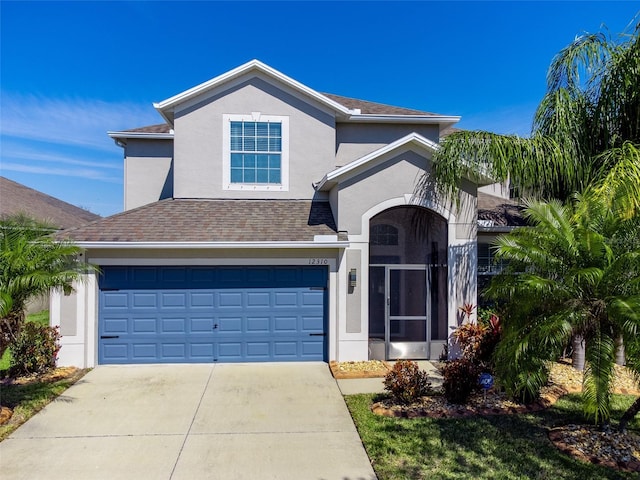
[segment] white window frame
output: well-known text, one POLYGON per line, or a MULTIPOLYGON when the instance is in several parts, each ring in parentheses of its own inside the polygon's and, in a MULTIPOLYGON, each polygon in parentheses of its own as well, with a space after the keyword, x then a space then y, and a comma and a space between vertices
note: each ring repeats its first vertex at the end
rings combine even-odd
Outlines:
POLYGON ((222 169, 222 190, 251 191, 289 191, 289 116, 263 115, 259 112, 253 112, 250 114, 223 114, 222 169), (231 160, 230 128, 231 122, 238 122, 236 121, 249 122, 272 122, 281 124, 281 184, 275 184, 232 183, 230 179, 231 177, 231 160))

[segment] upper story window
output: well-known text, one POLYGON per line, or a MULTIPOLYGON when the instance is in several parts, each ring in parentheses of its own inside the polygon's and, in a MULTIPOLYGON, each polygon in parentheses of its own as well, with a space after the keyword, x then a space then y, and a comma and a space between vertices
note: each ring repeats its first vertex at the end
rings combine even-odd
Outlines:
POLYGON ((244 122, 236 121, 231 123, 231 183, 281 184, 281 154, 282 146, 281 123, 271 122, 244 122))
POLYGON ((223 168, 223 188, 231 190, 259 190, 288 191, 288 117, 262 115, 256 111, 249 115, 224 115, 223 168))

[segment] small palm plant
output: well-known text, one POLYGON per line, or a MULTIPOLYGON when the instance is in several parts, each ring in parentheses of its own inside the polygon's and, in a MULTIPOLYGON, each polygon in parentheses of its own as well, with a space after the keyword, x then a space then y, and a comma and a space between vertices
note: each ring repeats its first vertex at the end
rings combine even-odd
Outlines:
POLYGON ((0 220, 0 356, 13 343, 17 341, 25 321, 24 309, 28 300, 35 296, 48 292, 53 288, 62 288, 66 293, 72 290, 73 282, 81 280, 83 273, 94 271, 94 267, 85 263, 79 257, 81 248, 66 241, 57 241, 48 235, 56 230, 49 225, 23 216, 17 216, 0 220))

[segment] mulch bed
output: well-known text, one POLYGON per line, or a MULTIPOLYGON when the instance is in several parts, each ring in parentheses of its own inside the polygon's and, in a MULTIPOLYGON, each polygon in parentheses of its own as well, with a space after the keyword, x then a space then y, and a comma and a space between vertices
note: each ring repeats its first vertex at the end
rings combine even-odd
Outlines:
POLYGON ((335 379, 379 378, 383 378, 390 371, 391 366, 388 362, 376 360, 372 360, 370 361, 360 361, 342 362, 330 361, 329 366, 332 374, 335 379))
MULTIPOLYGON (((572 368, 570 362, 565 360, 552 365, 550 373, 550 384, 542 390, 540 401, 530 405, 523 405, 512 401, 503 393, 492 389, 486 393, 474 393, 465 405, 450 404, 441 394, 424 397, 418 402, 408 405, 399 405, 387 398, 373 404, 371 408, 372 412, 379 415, 402 418, 457 418, 478 415, 497 415, 522 413, 538 411, 553 405, 559 398, 568 393, 579 393, 582 389, 582 373, 572 368)), ((640 435, 629 431, 622 433, 614 429, 583 425, 567 425, 551 429, 549 433, 549 440, 561 451, 583 461, 601 465, 627 472, 640 472, 640 435)), ((340 363, 332 362, 331 370, 335 378, 361 378, 384 377, 391 366, 385 362, 346 362, 340 363)), ((624 367, 616 366, 615 377, 613 385, 614 393, 640 396, 640 388, 632 374, 624 367)))

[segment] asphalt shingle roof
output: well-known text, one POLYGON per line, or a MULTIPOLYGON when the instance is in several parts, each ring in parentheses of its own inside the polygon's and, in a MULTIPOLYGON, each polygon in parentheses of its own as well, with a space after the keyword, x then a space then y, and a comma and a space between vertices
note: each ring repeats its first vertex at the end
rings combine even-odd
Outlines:
POLYGON ((328 93, 323 93, 323 95, 348 108, 353 109, 360 109, 362 114, 395 115, 408 115, 431 116, 440 116, 434 113, 400 107, 363 100, 346 97, 328 93))
POLYGON ((0 217, 4 217, 21 214, 49 223, 57 228, 66 229, 79 226, 95 220, 102 217, 93 213, 6 178, 0 176, 0 217))
POLYGON ((286 242, 313 241, 315 235, 337 235, 337 228, 328 202, 313 202, 309 200, 234 200, 212 199, 166 199, 115 215, 63 233, 59 238, 68 238, 78 242, 286 242))
POLYGON ((478 204, 478 219, 492 221, 494 226, 522 226, 526 225, 526 221, 522 216, 523 207, 514 200, 502 198, 481 192, 478 192, 477 202, 478 204))

